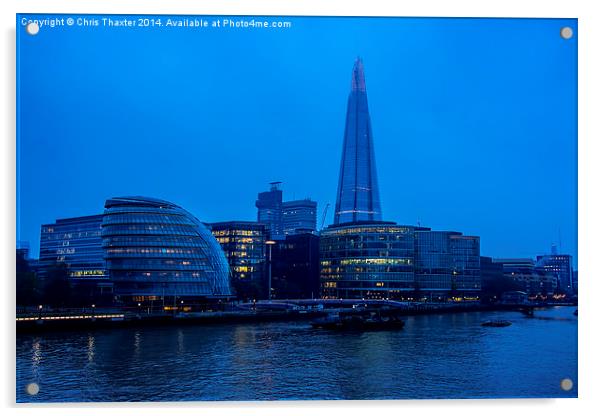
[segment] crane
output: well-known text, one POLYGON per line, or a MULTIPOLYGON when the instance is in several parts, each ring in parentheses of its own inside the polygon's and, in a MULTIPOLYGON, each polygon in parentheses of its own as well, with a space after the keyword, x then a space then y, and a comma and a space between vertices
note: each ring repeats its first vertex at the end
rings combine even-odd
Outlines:
POLYGON ((320 230, 322 230, 324 227, 324 225, 328 209, 330 205, 330 203, 327 203, 323 211, 321 222, 320 230))

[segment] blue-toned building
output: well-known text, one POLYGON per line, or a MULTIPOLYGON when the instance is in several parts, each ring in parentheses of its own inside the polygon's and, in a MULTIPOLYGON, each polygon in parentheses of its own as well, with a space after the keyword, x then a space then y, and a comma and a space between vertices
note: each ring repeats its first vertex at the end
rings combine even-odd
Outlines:
POLYGON ((404 298, 404 294, 414 289, 414 227, 397 225, 393 222, 370 222, 360 222, 344 225, 330 226, 320 233, 320 276, 322 297, 327 299, 338 298, 392 298, 404 298))
POLYGON ((190 213, 173 203, 153 198, 139 197, 120 197, 107 200, 102 218, 102 243, 107 269, 113 282, 115 295, 125 302, 141 302, 169 298, 187 300, 214 299, 230 297, 232 293, 229 280, 230 270, 225 256, 219 244, 209 229, 190 213))
POLYGON ((93 292, 100 294, 111 292, 113 286, 108 273, 105 262, 101 236, 103 215, 91 215, 57 220, 53 223, 41 226, 39 259, 37 269, 38 275, 41 279, 45 279, 51 269, 57 265, 62 264, 66 266, 68 271, 70 280, 74 286, 87 287, 93 292))
POLYGON ((342 155, 334 218, 334 225, 362 221, 381 221, 381 210, 374 152, 371 122, 368 106, 364 68, 361 59, 357 58, 353 67, 351 89, 348 99, 342 155))
POLYGON ((458 232, 433 231, 428 228, 401 225, 381 220, 382 216, 376 172, 371 124, 369 115, 363 64, 359 57, 355 62, 352 74, 351 92, 348 100, 344 140, 333 225, 320 232, 320 281, 322 298, 422 299, 435 297, 445 301, 452 297, 456 300, 478 299, 481 288, 480 271, 480 237, 465 236, 458 232))
POLYGON ((505 278, 510 279, 519 285, 522 291, 526 292, 531 298, 540 297, 546 297, 551 295, 558 290, 559 285, 558 276, 551 273, 547 273, 543 268, 539 267, 536 262, 531 258, 497 258, 492 261, 502 265, 505 278))
POLYGON ((317 203, 308 198, 307 199, 288 201, 283 202, 282 207, 282 212, 283 232, 285 236, 309 233, 307 232, 313 233, 316 231, 317 223, 317 203))
POLYGON ((575 294, 572 263, 572 256, 565 254, 558 254, 556 247, 553 245, 551 254, 537 256, 536 261, 536 268, 546 274, 551 275, 557 278, 558 286, 558 290, 562 293, 569 295, 575 294))
POLYGON ((266 260, 266 241, 268 237, 268 228, 263 224, 252 221, 229 221, 208 224, 212 233, 220 245, 228 261, 231 272, 231 282, 236 296, 240 299, 246 300, 255 299, 264 299, 267 293, 266 260))
POLYGON ((271 182, 269 191, 261 192, 259 193, 256 201, 257 213, 257 221, 267 226, 270 240, 279 240, 284 238, 283 223, 283 208, 281 182, 271 182))
POLYGON ((320 278, 319 245, 320 239, 315 233, 309 232, 304 233, 298 232, 291 235, 287 235, 285 240, 280 241, 273 246, 272 261, 272 298, 283 299, 315 298, 320 296, 320 278))

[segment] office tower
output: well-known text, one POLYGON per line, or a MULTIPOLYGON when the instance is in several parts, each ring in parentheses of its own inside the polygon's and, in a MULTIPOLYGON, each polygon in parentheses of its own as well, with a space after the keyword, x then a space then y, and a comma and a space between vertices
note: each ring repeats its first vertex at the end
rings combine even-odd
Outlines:
POLYGON ((310 232, 311 233, 316 231, 317 223, 317 203, 309 199, 305 199, 301 200, 287 201, 282 204, 283 233, 286 236, 310 232))
POLYGON ((409 291, 414 290, 414 227, 397 225, 393 222, 375 222, 368 224, 355 224, 331 226, 320 232, 320 272, 322 296, 326 298, 372 298, 376 299, 387 298, 397 299, 405 297, 409 291))
POLYGON ((449 297, 463 300, 468 299, 477 299, 481 288, 480 263, 480 237, 462 235, 462 233, 453 231, 436 231, 425 228, 417 228, 415 234, 415 278, 416 290, 420 296, 425 296, 431 299, 445 300, 449 297))
POLYGON ((270 190, 265 192, 260 192, 256 201, 256 206, 258 210, 257 215, 257 221, 264 224, 268 227, 269 237, 273 240, 284 239, 283 226, 283 208, 282 197, 281 182, 272 182, 270 185, 270 190))
POLYGON ((320 294, 319 238, 315 233, 305 232, 286 236, 286 239, 273 246, 273 256, 272 260, 273 274, 272 279, 273 297, 279 299, 319 298, 320 294))
POLYGON ((334 218, 334 225, 362 221, 381 221, 381 210, 376 171, 376 162, 374 154, 372 131, 368 105, 363 63, 358 57, 353 67, 351 89, 348 99, 344 138, 334 218))
POLYGON ((257 222, 247 221, 229 221, 208 224, 212 233, 222 248, 230 266, 231 274, 231 281, 236 297, 243 300, 263 299, 267 293, 266 262, 266 243, 268 232, 265 225, 257 222))
POLYGON ((57 220, 52 224, 41 225, 40 246, 38 269, 38 275, 41 279, 45 279, 51 274, 53 269, 58 266, 65 266, 71 283, 78 291, 93 295, 103 295, 112 292, 113 286, 106 267, 102 245, 101 230, 103 215, 91 215, 57 220))
POLYGON ((558 281, 558 289, 563 293, 570 295, 574 294, 574 288, 572 264, 572 256, 565 254, 558 254, 554 245, 552 248, 552 254, 537 256, 536 267, 546 273, 556 277, 558 281))

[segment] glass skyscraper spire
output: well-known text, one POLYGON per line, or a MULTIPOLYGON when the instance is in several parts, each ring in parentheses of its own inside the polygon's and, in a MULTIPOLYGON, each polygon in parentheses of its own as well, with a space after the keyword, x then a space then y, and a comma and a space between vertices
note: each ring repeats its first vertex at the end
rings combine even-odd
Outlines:
POLYGON ((381 210, 376 171, 372 132, 368 104, 363 64, 359 56, 355 62, 352 74, 351 91, 348 100, 344 140, 341 163, 334 222, 335 225, 362 221, 381 221, 381 210))

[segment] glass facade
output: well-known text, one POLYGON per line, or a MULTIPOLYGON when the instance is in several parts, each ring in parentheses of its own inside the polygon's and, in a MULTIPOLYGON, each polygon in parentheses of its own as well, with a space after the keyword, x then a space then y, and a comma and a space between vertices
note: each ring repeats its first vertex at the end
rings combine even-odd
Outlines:
POLYGON ((269 233, 269 238, 274 239, 284 239, 283 226, 283 214, 282 191, 280 188, 281 182, 272 182, 269 191, 259 193, 256 201, 257 213, 257 221, 267 226, 269 233))
POLYGON ((544 273, 556 277, 558 282, 558 286, 562 293, 569 294, 574 294, 574 288, 572 264, 572 255, 554 254, 549 255, 537 256, 536 267, 544 273))
POLYGON ((481 289, 480 262, 480 238, 475 236, 466 236, 459 233, 451 233, 449 238, 452 257, 452 290, 458 291, 461 296, 469 296, 473 291, 475 298, 481 289))
POLYGON ((351 91, 348 100, 344 138, 337 195, 334 217, 334 225, 361 221, 381 221, 381 210, 376 171, 376 163, 374 153, 372 131, 368 105, 363 64, 359 57, 355 63, 352 74, 352 82, 351 91))
POLYGON ((254 298, 263 298, 267 292, 267 286, 265 286, 265 270, 267 229, 264 224, 248 221, 229 221, 209 224, 211 231, 223 250, 231 269, 231 280, 237 297, 245 299, 254 298))
POLYGON ((332 226, 321 232, 320 240, 321 291, 324 298, 383 298, 395 299, 438 298, 443 301, 450 297, 464 299, 477 299, 481 289, 479 237, 465 236, 458 232, 435 231, 422 227, 403 226, 385 222, 367 222, 337 226, 332 226))
POLYGON ((320 271, 322 298, 400 298, 404 292, 414 289, 414 227, 397 225, 390 222, 373 222, 329 227, 320 233, 320 271))
POLYGON ((434 231, 427 229, 417 229, 416 234, 416 288, 427 296, 449 296, 463 298, 478 297, 478 293, 481 289, 480 260, 480 237, 466 236, 458 232, 448 231, 434 231))
POLYGON ((415 240, 416 246, 416 289, 426 292, 450 291, 452 286, 452 257, 450 239, 450 232, 422 230, 416 232, 416 236, 415 240))
POLYGON ((53 224, 42 225, 40 239, 39 268, 39 276, 44 279, 49 268, 59 263, 65 264, 69 271, 70 278, 77 282, 92 281, 109 282, 102 244, 101 230, 103 215, 93 215, 66 219, 59 219, 53 224))
POLYGON ((102 245, 105 254, 107 266, 114 284, 114 293, 124 299, 136 298, 173 296, 189 298, 198 297, 223 297, 232 296, 229 281, 229 267, 225 256, 219 245, 207 227, 185 210, 172 203, 156 199, 139 197, 122 197, 106 200, 102 225, 102 245))
POLYGON ((302 200, 287 201, 282 204, 283 210, 283 231, 286 236, 316 231, 317 221, 317 203, 309 199, 302 200))

